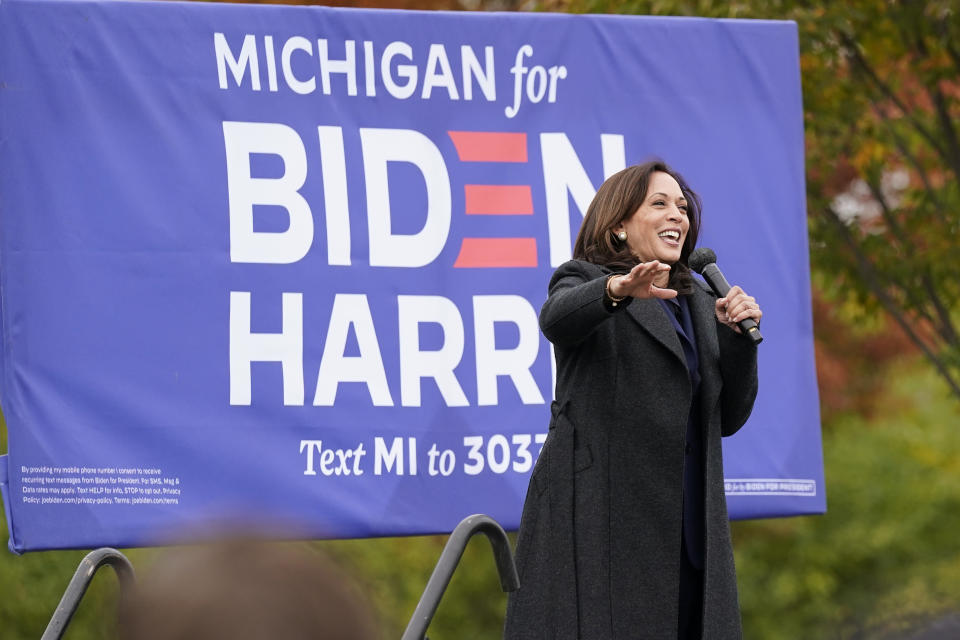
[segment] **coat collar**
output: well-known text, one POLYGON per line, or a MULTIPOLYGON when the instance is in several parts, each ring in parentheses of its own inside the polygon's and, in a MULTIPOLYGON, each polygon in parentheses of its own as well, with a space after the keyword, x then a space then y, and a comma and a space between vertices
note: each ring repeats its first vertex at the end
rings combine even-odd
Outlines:
MULTIPOLYGON (((698 289, 701 285, 694 283, 695 290, 693 294, 687 297, 696 336, 698 354, 701 364, 719 362, 719 348, 716 332, 714 297, 698 289)), ((635 299, 624 309, 639 325, 677 357, 681 363, 686 364, 679 336, 660 304, 654 299, 635 299)))
POLYGON ((704 424, 708 424, 708 417, 719 398, 721 376, 719 366, 720 361, 717 322, 715 316, 715 297, 702 289, 700 282, 694 282, 695 291, 688 299, 697 340, 697 345, 701 378, 700 393, 704 424))
POLYGON ((717 336, 717 326, 715 316, 715 298, 711 295, 699 290, 699 283, 694 283, 695 290, 693 294, 688 297, 692 318, 697 339, 698 355, 702 361, 715 362, 719 361, 719 346, 717 336))
MULTIPOLYGON (((662 344, 686 367, 686 362, 679 336, 660 304, 654 299, 634 299, 625 309, 626 313, 654 338, 662 344)), ((702 291, 697 290, 688 299, 693 320, 698 348, 698 355, 702 362, 705 357, 715 360, 719 359, 719 351, 714 324, 714 311, 711 297, 702 291)), ((599 275, 606 276, 615 272, 604 266, 582 261, 579 261, 589 269, 596 271, 599 275)), ((698 288, 699 283, 695 283, 693 287, 698 288)))
MULTIPOLYGON (((634 299, 625 309, 629 316, 635 320, 639 325, 677 357, 682 364, 686 367, 686 361, 679 338, 676 331, 659 302, 654 299, 634 299)), ((695 321, 695 331, 699 329, 695 321)))

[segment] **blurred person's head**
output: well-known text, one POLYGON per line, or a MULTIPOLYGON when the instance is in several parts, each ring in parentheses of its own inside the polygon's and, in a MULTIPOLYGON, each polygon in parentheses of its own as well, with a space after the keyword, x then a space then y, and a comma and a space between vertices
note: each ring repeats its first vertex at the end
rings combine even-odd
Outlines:
POLYGON ((372 640, 376 637, 374 617, 351 579, 317 552, 296 544, 232 540, 217 543, 171 549, 160 554, 133 591, 121 604, 120 640, 273 640, 372 640))

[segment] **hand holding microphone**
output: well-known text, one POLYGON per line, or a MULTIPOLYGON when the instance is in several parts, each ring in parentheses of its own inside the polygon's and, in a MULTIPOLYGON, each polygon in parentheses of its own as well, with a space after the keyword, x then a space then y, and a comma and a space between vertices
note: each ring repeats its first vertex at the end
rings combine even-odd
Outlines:
POLYGON ((720 298, 717 302, 716 313, 719 321, 749 337, 756 344, 762 343, 763 338, 757 325, 762 316, 762 312, 753 297, 747 295, 739 286, 731 287, 716 264, 716 255, 710 248, 699 248, 692 252, 688 260, 689 268, 702 275, 711 288, 720 298))

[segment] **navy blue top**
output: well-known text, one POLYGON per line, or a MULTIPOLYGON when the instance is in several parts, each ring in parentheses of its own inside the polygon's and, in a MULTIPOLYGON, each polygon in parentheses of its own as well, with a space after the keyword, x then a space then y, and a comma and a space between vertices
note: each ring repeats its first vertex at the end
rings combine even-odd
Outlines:
POLYGON ((686 361, 692 387, 692 399, 686 431, 685 458, 683 477, 683 535, 688 557, 693 565, 699 569, 703 569, 704 543, 704 491, 703 442, 701 428, 699 394, 700 377, 696 338, 688 303, 684 295, 672 299, 660 301, 678 334, 686 361))

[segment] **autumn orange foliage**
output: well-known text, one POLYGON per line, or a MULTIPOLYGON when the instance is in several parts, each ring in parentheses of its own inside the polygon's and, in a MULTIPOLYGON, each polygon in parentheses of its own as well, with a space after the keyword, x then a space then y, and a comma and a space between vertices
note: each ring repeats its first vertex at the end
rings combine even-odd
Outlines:
POLYGON ((851 326, 848 321, 837 316, 834 305, 815 290, 813 298, 813 312, 815 331, 815 350, 817 374, 823 424, 829 425, 832 417, 848 412, 868 416, 873 415, 885 390, 890 367, 901 357, 918 353, 917 349, 895 323, 884 320, 879 328, 859 330, 851 326))

